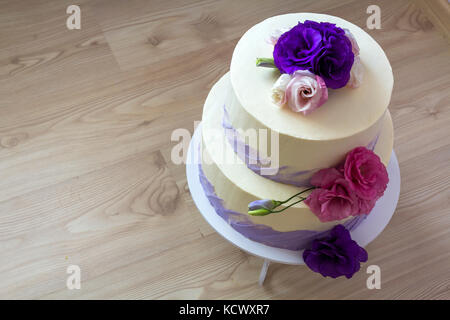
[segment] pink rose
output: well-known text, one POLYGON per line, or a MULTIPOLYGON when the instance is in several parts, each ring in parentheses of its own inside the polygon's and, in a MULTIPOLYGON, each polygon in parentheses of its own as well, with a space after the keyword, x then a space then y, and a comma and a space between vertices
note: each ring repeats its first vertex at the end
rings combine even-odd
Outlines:
POLYGON ((351 215, 369 214, 375 205, 377 199, 383 195, 389 181, 387 172, 385 167, 378 156, 369 149, 362 147, 357 147, 348 153, 344 163, 337 168, 328 168, 317 171, 311 178, 310 183, 317 188, 308 196, 305 202, 310 208, 313 213, 323 222, 343 219, 351 215))
POLYGON ((324 80, 319 76, 313 74, 306 70, 296 70, 292 76, 292 78, 288 84, 286 89, 285 98, 289 107, 295 112, 302 112, 305 116, 318 108, 328 100, 328 91, 324 80))
POLYGON ((322 169, 316 172, 312 177, 310 181, 310 184, 316 187, 328 189, 334 184, 336 180, 340 178, 344 178, 343 174, 338 170, 335 168, 325 168, 327 169, 322 169))
POLYGON ((355 192, 358 197, 364 200, 373 201, 382 196, 387 186, 389 180, 387 171, 380 159, 374 152, 364 147, 357 147, 347 154, 343 169, 343 173, 346 180, 350 183, 351 187, 355 192))
POLYGON ((359 214, 359 205, 357 197, 351 189, 349 182, 342 178, 338 178, 331 187, 330 189, 317 188, 312 192, 304 202, 308 205, 313 213, 318 217, 321 222, 326 222, 343 219, 349 216, 359 214))
POLYGON ((369 214, 372 210, 375 205, 376 201, 377 200, 367 200, 359 198, 358 199, 359 214, 369 214))

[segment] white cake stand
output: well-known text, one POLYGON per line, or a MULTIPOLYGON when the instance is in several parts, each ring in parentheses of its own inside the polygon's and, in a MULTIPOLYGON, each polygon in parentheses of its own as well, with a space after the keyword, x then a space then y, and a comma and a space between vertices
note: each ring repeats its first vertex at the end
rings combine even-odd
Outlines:
MULTIPOLYGON (((260 273, 259 284, 262 285, 266 276, 268 268, 270 262, 276 262, 286 264, 300 265, 304 263, 302 256, 302 251, 294 251, 272 247, 250 240, 235 230, 218 215, 210 204, 204 192, 199 180, 199 171, 198 167, 199 151, 199 144, 201 140, 201 123, 197 127, 191 140, 187 156, 186 170, 188 183, 191 195, 200 212, 209 224, 220 234, 226 239, 241 249, 250 254, 263 258, 264 262, 260 273)), ((377 202, 372 212, 355 230, 351 231, 352 238, 361 246, 365 246, 375 239, 383 230, 390 220, 394 212, 399 198, 400 190, 400 172, 398 162, 394 150, 387 168, 390 180, 384 195, 377 202)))

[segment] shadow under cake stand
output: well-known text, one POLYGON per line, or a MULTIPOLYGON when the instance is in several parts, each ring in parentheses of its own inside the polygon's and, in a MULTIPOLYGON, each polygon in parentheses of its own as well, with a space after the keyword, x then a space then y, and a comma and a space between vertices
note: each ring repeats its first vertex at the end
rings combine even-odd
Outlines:
MULTIPOLYGON (((208 223, 222 236, 233 244, 249 254, 263 258, 264 260, 259 278, 259 284, 262 285, 265 279, 270 262, 274 262, 295 265, 305 264, 302 257, 303 250, 299 251, 295 251, 268 246, 254 241, 247 238, 234 229, 216 213, 205 194, 199 179, 199 170, 198 166, 199 158, 199 147, 201 140, 201 122, 197 127, 190 142, 187 158, 186 170, 188 185, 193 199, 200 212, 208 223)), ((377 202, 371 213, 367 217, 357 228, 350 232, 353 239, 361 246, 365 247, 379 235, 387 225, 395 211, 399 197, 400 191, 400 171, 397 158, 393 150, 387 169, 389 176, 389 182, 386 190, 384 194, 377 202)))

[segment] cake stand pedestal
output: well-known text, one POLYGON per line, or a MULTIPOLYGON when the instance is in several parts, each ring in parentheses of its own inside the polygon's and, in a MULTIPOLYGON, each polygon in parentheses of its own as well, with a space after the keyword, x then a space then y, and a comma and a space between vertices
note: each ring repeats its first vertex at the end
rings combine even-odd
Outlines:
MULTIPOLYGON (((297 265, 305 264, 302 257, 302 251, 294 251, 272 247, 250 240, 235 230, 218 215, 210 204, 204 192, 199 180, 199 171, 198 167, 199 155, 199 146, 201 139, 201 122, 197 127, 191 140, 187 156, 186 172, 189 189, 193 199, 200 212, 208 223, 223 237, 242 250, 252 255, 260 257, 264 260, 260 274, 259 280, 259 284, 262 285, 266 276, 270 262, 297 265)), ((388 223, 394 213, 398 200, 400 192, 400 172, 397 158, 393 150, 387 169, 390 181, 384 194, 377 202, 373 210, 370 214, 355 230, 351 231, 351 236, 359 245, 364 247, 372 241, 381 233, 388 223)))

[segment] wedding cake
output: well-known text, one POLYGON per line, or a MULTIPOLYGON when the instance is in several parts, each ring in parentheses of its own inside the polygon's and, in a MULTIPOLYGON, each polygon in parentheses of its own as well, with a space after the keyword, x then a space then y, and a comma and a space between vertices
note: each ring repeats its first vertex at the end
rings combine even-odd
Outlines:
POLYGON ((247 238, 274 247, 302 252, 306 265, 325 276, 351 276, 360 268, 359 263, 367 260, 367 253, 350 238, 349 231, 354 230, 370 213, 377 200, 382 196, 388 182, 387 167, 393 147, 393 126, 388 107, 393 86, 393 76, 390 64, 383 50, 371 36, 359 27, 343 19, 323 14, 297 13, 271 17, 252 27, 241 37, 234 50, 229 71, 212 88, 205 102, 202 119, 201 160, 199 166, 201 185, 211 204, 224 221, 247 238))

